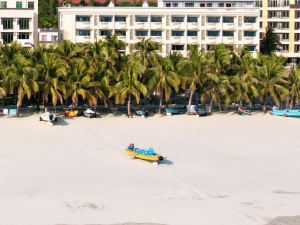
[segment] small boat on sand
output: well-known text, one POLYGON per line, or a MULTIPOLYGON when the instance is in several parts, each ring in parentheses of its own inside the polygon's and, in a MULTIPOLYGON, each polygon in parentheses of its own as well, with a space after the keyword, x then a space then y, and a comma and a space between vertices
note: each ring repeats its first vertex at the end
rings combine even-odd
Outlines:
POLYGON ((153 148, 143 149, 137 148, 133 145, 135 144, 130 144, 126 150, 125 149, 125 153, 132 159, 136 159, 135 158, 144 160, 152 162, 154 165, 158 165, 159 162, 163 160, 163 156, 159 155, 155 153, 153 148))

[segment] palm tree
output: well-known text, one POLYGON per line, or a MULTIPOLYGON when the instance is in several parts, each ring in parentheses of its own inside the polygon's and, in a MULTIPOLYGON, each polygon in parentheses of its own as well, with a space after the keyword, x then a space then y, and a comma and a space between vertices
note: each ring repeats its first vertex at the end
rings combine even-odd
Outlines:
POLYGON ((155 60, 157 53, 158 50, 160 50, 160 47, 158 43, 149 38, 148 39, 142 38, 140 41, 134 44, 134 50, 136 50, 134 53, 139 60, 140 58, 140 62, 145 69, 147 69, 153 64, 153 60, 155 60))
POLYGON ((55 55, 45 52, 41 55, 41 59, 40 64, 37 65, 37 70, 39 71, 40 79, 39 79, 42 90, 41 89, 42 95, 43 103, 48 101, 49 96, 51 96, 53 106, 56 107, 58 100, 62 105, 63 103, 63 98, 66 94, 66 89, 65 85, 64 78, 58 71, 62 66, 61 62, 55 57, 55 55))
POLYGON ((111 83, 114 77, 114 74, 116 74, 115 68, 108 65, 106 61, 101 59, 98 54, 92 54, 95 56, 91 57, 89 57, 85 60, 88 60, 88 73, 91 74, 91 85, 93 86, 92 90, 94 93, 94 95, 101 99, 104 103, 107 108, 108 100, 109 96, 112 91, 112 88, 111 83))
POLYGON ((258 82, 257 78, 253 75, 253 68, 255 61, 252 56, 250 52, 244 52, 244 50, 243 50, 239 52, 235 52, 233 59, 232 71, 234 74, 231 78, 230 76, 232 86, 233 86, 232 96, 231 98, 241 106, 243 101, 244 101, 250 104, 251 107, 252 103, 252 99, 253 97, 257 97, 259 94, 257 87, 258 82))
POLYGON ((13 43, 9 45, 5 43, 5 44, 1 46, 0 51, 1 61, 4 66, 10 65, 13 60, 20 54, 24 53, 26 51, 21 45, 16 43, 17 42, 13 42, 13 43))
POLYGON ((208 75, 208 65, 206 64, 204 56, 202 51, 199 51, 198 46, 194 46, 189 49, 190 51, 188 56, 189 57, 184 60, 183 59, 180 67, 182 68, 180 70, 183 75, 182 80, 182 86, 184 89, 188 87, 190 93, 189 97, 188 106, 188 113, 190 112, 190 108, 192 103, 193 96, 198 86, 202 86, 204 82, 204 81, 208 75))
POLYGON ((259 82, 260 94, 264 103, 263 111, 266 112, 266 108, 268 97, 271 97, 277 106, 279 107, 282 96, 287 95, 287 89, 283 86, 286 82, 284 78, 284 67, 283 67, 285 60, 283 57, 279 57, 273 54, 271 56, 263 55, 259 54, 257 60, 257 65, 255 66, 253 71, 255 75, 259 82))
POLYGON ((270 55, 276 50, 277 46, 278 45, 280 44, 280 40, 279 37, 274 31, 272 27, 268 27, 266 32, 262 40, 261 41, 261 45, 260 43, 261 48, 260 50, 262 54, 270 55))
POLYGON ((298 66, 297 68, 293 69, 290 74, 289 74, 287 87, 288 91, 288 95, 290 99, 289 105, 291 109, 292 108, 294 104, 299 102, 300 100, 300 69, 298 66))
POLYGON ((229 77, 226 75, 219 75, 219 76, 212 74, 210 74, 209 79, 206 79, 202 93, 200 98, 202 102, 204 102, 208 99, 210 99, 209 109, 210 108, 212 108, 212 103, 218 104, 219 108, 220 111, 221 109, 221 104, 222 100, 225 100, 226 105, 227 104, 229 103, 231 99, 230 98, 229 91, 233 89, 230 83, 229 77))
POLYGON ((63 61, 65 68, 69 69, 72 65, 79 57, 82 54, 83 50, 82 46, 77 45, 69 41, 65 41, 65 39, 55 50, 55 51, 59 58, 63 61))
POLYGON ((123 69, 120 73, 118 79, 119 80, 114 86, 114 92, 116 103, 119 104, 119 103, 123 104, 127 98, 127 112, 129 117, 131 114, 131 103, 132 97, 133 95, 137 103, 139 103, 141 94, 145 96, 147 92, 147 89, 145 85, 139 81, 139 74, 143 72, 144 68, 140 66, 139 60, 132 56, 128 56, 127 63, 123 65, 123 69))
POLYGON ((37 81, 38 79, 38 74, 36 69, 31 67, 32 66, 29 60, 24 57, 25 56, 18 55, 16 59, 13 61, 11 66, 7 68, 7 72, 8 76, 5 79, 5 83, 8 90, 16 90, 17 92, 17 116, 19 116, 19 114, 20 108, 23 102, 24 97, 27 96, 27 99, 30 99, 32 95, 38 92, 39 90, 39 86, 37 81))
POLYGON ((180 81, 176 72, 175 71, 174 66, 172 62, 170 57, 162 58, 164 57, 159 56, 158 57, 153 68, 149 69, 149 77, 147 83, 148 83, 149 91, 153 92, 153 90, 160 96, 159 113, 160 115, 162 107, 163 99, 165 96, 165 101, 168 102, 170 98, 173 89, 177 92, 178 92, 178 88, 180 83, 180 81))

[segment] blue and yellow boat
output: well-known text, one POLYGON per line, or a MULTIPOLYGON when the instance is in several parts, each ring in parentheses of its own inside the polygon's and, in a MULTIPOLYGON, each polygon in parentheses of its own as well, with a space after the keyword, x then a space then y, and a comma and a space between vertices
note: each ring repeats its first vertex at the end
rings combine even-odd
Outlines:
POLYGON ((132 159, 136 159, 135 158, 144 160, 152 162, 154 164, 158 164, 160 160, 161 161, 163 160, 163 156, 159 155, 154 152, 153 148, 143 149, 137 148, 133 145, 135 144, 130 144, 126 150, 125 149, 125 153, 132 159))

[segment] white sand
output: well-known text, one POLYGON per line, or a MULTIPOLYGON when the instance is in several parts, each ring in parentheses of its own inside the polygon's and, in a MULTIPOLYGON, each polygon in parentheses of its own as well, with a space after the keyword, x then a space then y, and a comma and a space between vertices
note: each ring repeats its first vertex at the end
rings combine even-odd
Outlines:
POLYGON ((60 125, 50 127, 38 120, 38 115, 24 118, 0 118, 0 225, 107 224, 113 224, 133 222, 144 222, 174 225, 264 225, 277 216, 294 216, 300 214, 300 143, 299 139, 300 129, 300 120, 259 114, 248 117, 227 114, 201 118, 192 116, 154 117, 146 119, 138 118, 131 119, 110 116, 95 119, 79 118, 66 120, 60 125), (153 147, 168 159, 167 163, 157 166, 143 161, 127 159, 122 150, 131 142, 143 147, 153 147))

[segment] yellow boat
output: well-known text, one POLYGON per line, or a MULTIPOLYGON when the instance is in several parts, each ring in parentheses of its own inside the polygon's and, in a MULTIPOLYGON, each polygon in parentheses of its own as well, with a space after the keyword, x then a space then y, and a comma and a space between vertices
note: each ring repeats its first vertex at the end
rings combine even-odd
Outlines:
POLYGON ((68 117, 77 117, 78 115, 78 111, 77 110, 71 111, 67 111, 69 110, 65 111, 65 116, 68 117))
POLYGON ((125 151, 125 152, 131 159, 135 159, 135 158, 144 160, 152 162, 154 164, 158 164, 158 162, 163 160, 163 157, 155 153, 154 153, 153 149, 142 149, 134 148, 134 146, 132 143, 125 151))

